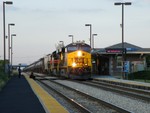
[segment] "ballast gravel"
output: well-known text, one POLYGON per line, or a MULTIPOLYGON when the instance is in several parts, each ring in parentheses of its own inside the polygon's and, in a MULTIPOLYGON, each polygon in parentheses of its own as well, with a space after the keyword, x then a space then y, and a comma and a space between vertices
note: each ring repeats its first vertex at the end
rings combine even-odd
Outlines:
POLYGON ((63 80, 55 80, 58 82, 65 85, 75 89, 79 89, 78 90, 89 94, 90 95, 99 99, 101 99, 107 102, 114 104, 130 111, 134 113, 149 113, 150 111, 150 102, 148 102, 132 98, 128 97, 126 97, 126 96, 111 92, 96 88, 82 84, 77 83, 65 80, 61 81, 63 80))

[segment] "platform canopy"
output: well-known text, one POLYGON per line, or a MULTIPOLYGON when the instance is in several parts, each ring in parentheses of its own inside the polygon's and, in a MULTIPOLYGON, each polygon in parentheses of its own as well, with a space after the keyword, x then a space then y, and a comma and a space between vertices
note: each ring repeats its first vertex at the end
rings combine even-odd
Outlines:
MULTIPOLYGON (((119 43, 111 46, 109 46, 105 48, 98 48, 100 49, 97 48, 92 51, 92 54, 122 54, 122 43, 119 43)), ((125 49, 126 50, 126 54, 150 54, 150 48, 143 48, 126 42, 124 43, 124 47, 123 51, 125 49)))

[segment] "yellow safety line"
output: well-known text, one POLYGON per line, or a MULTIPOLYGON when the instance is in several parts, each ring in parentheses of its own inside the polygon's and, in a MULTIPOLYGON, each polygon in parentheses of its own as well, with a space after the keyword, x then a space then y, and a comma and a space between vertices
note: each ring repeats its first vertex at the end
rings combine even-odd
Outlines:
POLYGON ((32 79, 29 78, 29 76, 25 76, 26 79, 35 93, 42 102, 43 103, 45 108, 46 108, 46 111, 47 109, 49 113, 68 113, 68 111, 59 103, 51 96, 39 85, 32 79))

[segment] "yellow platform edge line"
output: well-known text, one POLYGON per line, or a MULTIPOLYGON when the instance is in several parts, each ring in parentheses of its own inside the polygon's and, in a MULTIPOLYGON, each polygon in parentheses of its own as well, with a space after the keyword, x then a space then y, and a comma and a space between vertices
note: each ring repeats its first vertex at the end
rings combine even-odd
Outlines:
POLYGON ((46 112, 53 113, 70 113, 59 103, 58 102, 58 101, 51 96, 39 85, 32 79, 28 78, 30 77, 26 75, 24 75, 29 84, 34 92, 42 103, 43 107, 45 108, 46 112))

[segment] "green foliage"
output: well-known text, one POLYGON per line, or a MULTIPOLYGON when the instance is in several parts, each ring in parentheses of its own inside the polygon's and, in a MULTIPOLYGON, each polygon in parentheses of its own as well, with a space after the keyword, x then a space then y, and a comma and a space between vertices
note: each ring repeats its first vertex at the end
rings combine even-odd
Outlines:
POLYGON ((4 69, 4 64, 3 60, 0 60, 0 71, 1 73, 4 69))
POLYGON ((143 70, 145 71, 140 71, 132 73, 131 72, 128 76, 128 78, 132 80, 133 79, 137 79, 150 80, 150 71, 149 71, 143 70))
MULTIPOLYGON (((9 79, 8 74, 5 74, 4 71, 4 61, 2 60, 0 60, 0 90, 3 88, 9 79)), ((7 64, 7 61, 6 62, 7 64)))
POLYGON ((8 75, 4 74, 1 70, 0 73, 0 89, 1 91, 2 87, 4 87, 4 86, 7 82, 9 79, 8 75))

